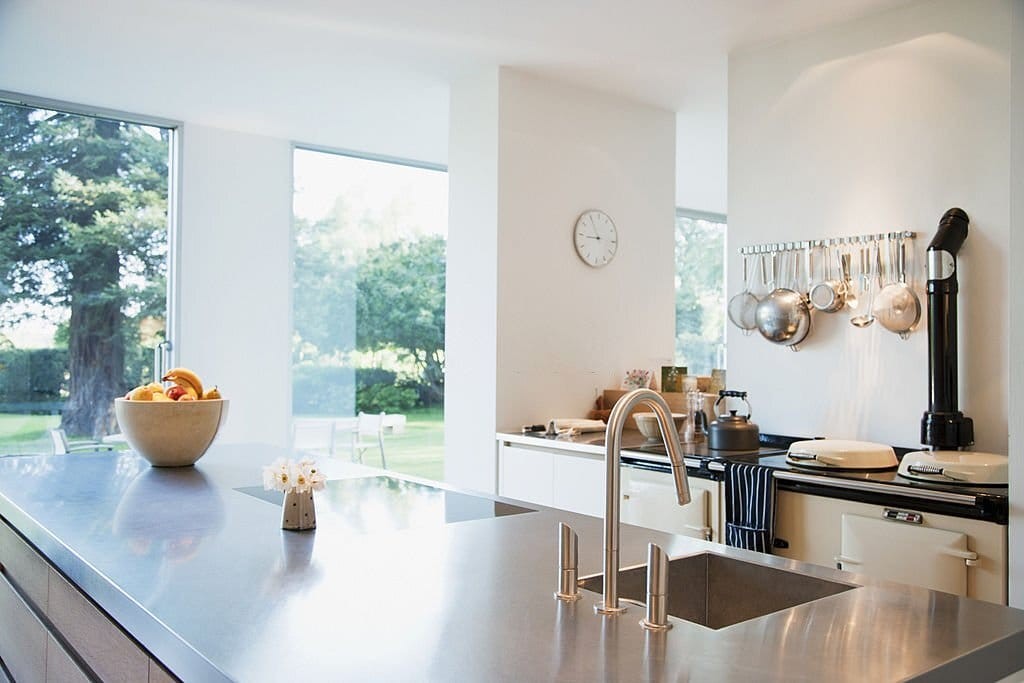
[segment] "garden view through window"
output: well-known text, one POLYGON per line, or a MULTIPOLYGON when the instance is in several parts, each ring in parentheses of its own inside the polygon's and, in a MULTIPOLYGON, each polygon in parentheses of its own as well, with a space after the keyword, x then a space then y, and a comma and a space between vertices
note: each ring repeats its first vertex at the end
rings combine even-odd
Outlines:
POLYGON ((675 365, 687 367, 689 374, 708 376, 713 368, 726 368, 725 343, 726 305, 725 300, 725 272, 726 216, 679 209, 676 218, 676 268, 675 273, 676 309, 675 365))
POLYGON ((292 396, 293 444, 307 451, 359 460, 366 464, 438 480, 443 478, 443 438, 445 271, 449 179, 445 170, 299 148, 294 151, 292 396), (373 433, 377 426, 367 424, 367 434, 356 431, 358 413, 384 417, 383 436, 373 433))
POLYGON ((154 349, 166 338, 170 169, 173 129, 0 102, 0 305, 0 455, 46 453, 58 451, 49 430, 62 428, 67 436, 98 440, 117 430, 111 400, 137 384, 153 380, 154 349))

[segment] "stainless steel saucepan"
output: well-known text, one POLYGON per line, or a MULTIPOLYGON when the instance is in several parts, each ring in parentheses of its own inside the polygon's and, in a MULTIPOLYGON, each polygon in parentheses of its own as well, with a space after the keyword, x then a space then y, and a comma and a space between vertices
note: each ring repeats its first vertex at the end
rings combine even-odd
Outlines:
MULTIPOLYGON (((783 256, 789 256, 792 263, 792 277, 789 287, 778 287, 772 291, 759 302, 755 315, 758 330, 764 338, 774 343, 789 347, 794 350, 798 350, 798 345, 806 339, 811 329, 811 315, 806 294, 798 290, 799 286, 799 259, 796 251, 788 251, 783 256)), ((810 272, 809 261, 809 245, 804 252, 808 276, 810 272)))

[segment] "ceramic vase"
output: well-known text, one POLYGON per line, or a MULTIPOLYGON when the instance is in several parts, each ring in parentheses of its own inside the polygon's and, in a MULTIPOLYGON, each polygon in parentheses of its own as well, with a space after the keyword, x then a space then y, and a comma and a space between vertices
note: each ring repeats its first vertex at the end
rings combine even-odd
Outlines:
POLYGON ((289 530, 307 530, 316 528, 316 514, 312 490, 301 493, 292 491, 285 494, 282 511, 282 529, 289 530))

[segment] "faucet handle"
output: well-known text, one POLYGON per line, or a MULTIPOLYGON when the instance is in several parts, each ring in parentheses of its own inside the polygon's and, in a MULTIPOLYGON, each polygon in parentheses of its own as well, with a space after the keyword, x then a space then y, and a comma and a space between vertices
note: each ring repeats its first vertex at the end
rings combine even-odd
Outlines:
POLYGON ((573 602, 581 598, 578 587, 578 536, 566 523, 559 523, 559 574, 558 591, 553 595, 556 599, 567 602, 573 602))
POLYGON ((639 622, 644 629, 655 631, 663 631, 672 628, 672 624, 668 622, 667 617, 668 558, 662 549, 654 543, 648 543, 646 617, 639 622))

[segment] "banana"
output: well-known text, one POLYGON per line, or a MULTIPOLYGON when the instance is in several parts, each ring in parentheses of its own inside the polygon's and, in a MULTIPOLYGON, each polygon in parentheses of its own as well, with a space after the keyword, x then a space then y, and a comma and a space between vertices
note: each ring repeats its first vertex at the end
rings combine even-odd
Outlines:
POLYGON ((197 399, 203 395, 203 386, 199 377, 192 371, 186 368, 180 367, 169 370, 162 378, 163 381, 170 381, 183 387, 192 397, 197 399))

